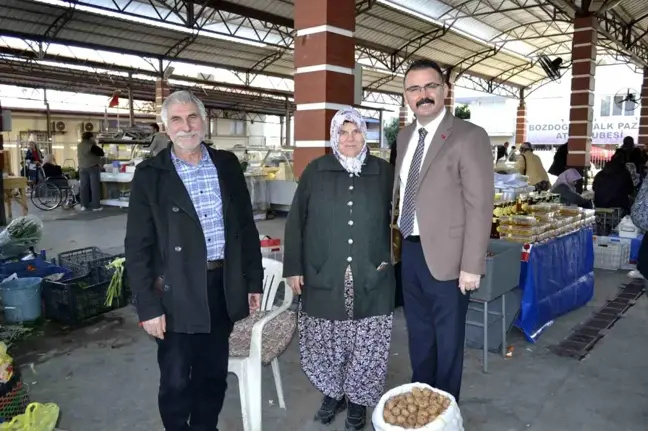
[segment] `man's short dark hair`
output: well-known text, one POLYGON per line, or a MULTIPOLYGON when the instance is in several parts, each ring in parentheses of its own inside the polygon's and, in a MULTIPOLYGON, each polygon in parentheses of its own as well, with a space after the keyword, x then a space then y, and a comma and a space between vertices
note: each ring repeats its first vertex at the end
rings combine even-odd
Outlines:
POLYGON ((444 83, 448 84, 446 77, 441 68, 437 63, 432 60, 424 59, 421 59, 411 62, 405 73, 405 78, 409 73, 411 71, 428 69, 432 69, 438 72, 444 83))
POLYGON ((623 145, 627 147, 633 146, 635 145, 634 140, 635 139, 631 136, 625 136, 623 140, 623 145))
POLYGON ((83 132, 82 135, 82 139, 84 140, 88 140, 93 138, 94 136, 95 135, 91 132, 83 132))
POLYGON ((158 124, 156 123, 151 123, 151 126, 155 132, 159 132, 160 130, 160 128, 158 124))

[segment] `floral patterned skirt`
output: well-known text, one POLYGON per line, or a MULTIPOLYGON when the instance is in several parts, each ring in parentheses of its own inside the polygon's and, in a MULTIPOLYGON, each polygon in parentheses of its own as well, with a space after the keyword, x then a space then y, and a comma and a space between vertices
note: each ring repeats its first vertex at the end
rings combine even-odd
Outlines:
POLYGON ((299 327, 301 362, 302 368, 313 385, 323 394, 339 400, 345 396, 353 403, 369 407, 377 404, 384 391, 390 347, 393 314, 353 320, 353 277, 349 267, 345 274, 345 307, 350 320, 334 321, 309 316, 300 310, 299 315, 299 327))

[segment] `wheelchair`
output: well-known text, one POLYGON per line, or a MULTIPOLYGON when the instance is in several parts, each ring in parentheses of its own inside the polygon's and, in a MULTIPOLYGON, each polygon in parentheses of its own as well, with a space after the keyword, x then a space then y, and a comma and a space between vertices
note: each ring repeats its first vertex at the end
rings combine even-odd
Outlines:
MULTIPOLYGON (((64 209, 71 209, 79 203, 78 199, 79 189, 78 181, 74 180, 70 180, 66 175, 54 177, 48 177, 34 185, 31 194, 31 200, 35 207, 44 211, 50 211, 60 207, 64 209)), ((39 173, 44 175, 41 168, 39 173)))

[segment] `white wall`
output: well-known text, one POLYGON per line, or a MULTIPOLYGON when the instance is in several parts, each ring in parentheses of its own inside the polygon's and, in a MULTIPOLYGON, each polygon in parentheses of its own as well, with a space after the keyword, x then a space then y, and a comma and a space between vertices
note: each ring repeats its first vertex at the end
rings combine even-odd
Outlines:
POLYGON ((474 100, 469 105, 471 113, 470 121, 484 128, 491 137, 505 137, 509 138, 515 134, 515 120, 518 101, 510 99, 490 97, 474 100))
MULTIPOLYGON (((637 94, 641 93, 642 75, 624 65, 598 67, 596 71, 595 88, 594 121, 592 133, 593 144, 620 144, 624 136, 632 136, 637 140, 640 109, 638 105, 633 111, 626 111, 613 102, 614 96, 619 92, 626 93, 628 88, 637 94)), ((545 85, 527 95, 526 101, 527 109, 527 140, 535 144, 562 144, 568 139, 568 133, 571 87, 571 75, 569 71, 560 81, 545 85)), ((482 126, 488 133, 494 143, 514 140, 517 100, 494 96, 483 93, 481 97, 466 93, 465 97, 461 97, 464 92, 457 88, 457 104, 464 98, 471 109, 471 122, 482 126)))
MULTIPOLYGON (((637 139, 639 118, 639 105, 633 110, 625 110, 613 102, 614 96, 619 92, 626 93, 627 88, 638 94, 641 94, 642 75, 635 72, 625 65, 619 66, 604 66, 596 68, 594 111, 594 121, 592 133, 592 142, 596 144, 620 144, 624 136, 631 136, 637 139)), ((527 100, 527 114, 528 140, 536 144, 550 143, 559 144, 565 142, 568 138, 571 74, 567 73, 560 82, 551 83, 530 94, 527 100)))

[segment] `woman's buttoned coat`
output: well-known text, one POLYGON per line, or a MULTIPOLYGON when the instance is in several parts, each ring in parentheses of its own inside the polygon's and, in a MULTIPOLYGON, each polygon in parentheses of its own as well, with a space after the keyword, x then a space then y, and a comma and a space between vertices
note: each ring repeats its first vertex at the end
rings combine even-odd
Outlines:
POLYGON ((353 319, 390 314, 394 310, 395 286, 394 270, 391 264, 390 222, 391 194, 393 183, 393 167, 386 161, 371 155, 367 156, 359 176, 352 175, 345 170, 334 155, 330 154, 314 159, 302 173, 286 224, 284 254, 284 276, 304 275, 304 284, 302 291, 302 311, 311 316, 331 320, 346 320, 344 279, 347 266, 351 267, 354 283, 354 298, 353 319))

